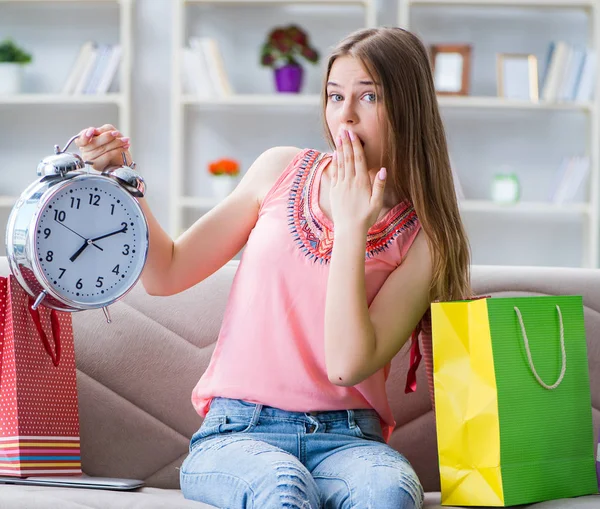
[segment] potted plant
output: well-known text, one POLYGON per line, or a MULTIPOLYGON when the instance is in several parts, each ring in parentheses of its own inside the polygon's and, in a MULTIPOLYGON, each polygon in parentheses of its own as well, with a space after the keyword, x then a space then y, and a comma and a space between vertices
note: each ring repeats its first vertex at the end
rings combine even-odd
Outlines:
POLYGON ((213 193, 214 197, 221 200, 228 196, 234 188, 240 171, 240 165, 235 159, 223 158, 209 163, 208 168, 211 180, 213 193))
POLYGON ((0 43, 0 94, 16 94, 21 92, 23 71, 24 65, 32 62, 32 56, 21 48, 16 45, 12 39, 8 38, 0 43))
POLYGON ((303 77, 303 68, 298 61, 300 57, 315 65, 319 60, 319 52, 309 44, 309 39, 305 31, 293 24, 287 26, 277 27, 271 31, 261 49, 261 65, 275 69, 275 79, 277 90, 281 92, 287 92, 298 93, 302 87, 303 77))

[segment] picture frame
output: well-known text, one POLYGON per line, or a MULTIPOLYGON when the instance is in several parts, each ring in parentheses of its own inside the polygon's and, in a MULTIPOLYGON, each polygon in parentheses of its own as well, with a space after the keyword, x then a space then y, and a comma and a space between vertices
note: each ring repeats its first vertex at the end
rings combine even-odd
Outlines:
POLYGON ((453 95, 464 96, 469 95, 470 85, 471 58, 472 48, 470 44, 436 44, 430 46, 431 59, 434 82, 436 93, 440 95, 453 95))
POLYGON ((502 98, 508 99, 538 102, 539 98, 538 67, 538 60, 536 56, 532 54, 506 53, 501 53, 497 55, 497 84, 498 96, 502 98))

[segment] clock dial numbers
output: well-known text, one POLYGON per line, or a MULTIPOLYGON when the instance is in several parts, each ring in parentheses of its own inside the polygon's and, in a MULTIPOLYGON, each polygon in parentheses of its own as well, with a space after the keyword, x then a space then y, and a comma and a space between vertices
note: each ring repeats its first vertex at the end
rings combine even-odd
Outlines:
POLYGON ((55 194, 40 213, 35 234, 38 264, 46 279, 58 294, 76 303, 100 305, 103 301, 112 301, 130 287, 140 273, 143 262, 140 258, 146 233, 144 220, 138 209, 122 189, 103 178, 89 178, 78 180, 77 176, 55 194))

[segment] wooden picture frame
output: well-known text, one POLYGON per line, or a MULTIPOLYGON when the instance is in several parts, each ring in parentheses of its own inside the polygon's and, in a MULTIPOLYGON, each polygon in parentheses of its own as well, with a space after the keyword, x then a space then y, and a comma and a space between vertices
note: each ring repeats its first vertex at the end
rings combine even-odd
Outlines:
POLYGON ((530 101, 535 102, 539 101, 538 66, 538 60, 536 56, 532 54, 501 53, 497 55, 497 89, 499 97, 509 99, 530 101))
POLYGON ((472 47, 468 44, 437 44, 430 46, 431 60, 435 88, 438 95, 453 95, 464 96, 469 95, 470 89, 470 75, 472 47))

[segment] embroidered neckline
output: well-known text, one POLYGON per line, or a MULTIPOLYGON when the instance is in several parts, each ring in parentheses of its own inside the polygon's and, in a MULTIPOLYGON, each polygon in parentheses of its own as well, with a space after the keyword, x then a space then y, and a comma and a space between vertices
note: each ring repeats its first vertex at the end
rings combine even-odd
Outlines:
MULTIPOLYGON (((315 150, 308 150, 298 166, 290 192, 288 204, 288 224, 294 240, 309 259, 321 263, 329 263, 331 256, 334 236, 333 232, 334 226, 328 217, 324 214, 319 205, 318 201, 321 177, 327 161, 331 158, 331 154, 320 153, 315 150)), ((367 237, 365 257, 369 258, 373 257, 387 249, 399 234, 415 225, 417 221, 416 213, 410 202, 404 201, 395 206, 370 228, 367 237)))

